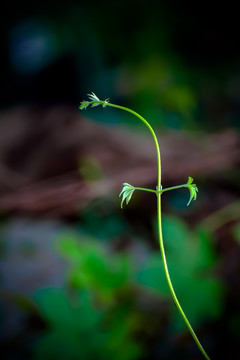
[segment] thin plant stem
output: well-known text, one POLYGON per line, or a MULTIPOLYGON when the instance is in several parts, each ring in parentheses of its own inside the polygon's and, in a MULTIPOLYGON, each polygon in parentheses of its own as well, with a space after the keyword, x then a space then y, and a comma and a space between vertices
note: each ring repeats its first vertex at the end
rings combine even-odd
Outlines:
POLYGON ((187 187, 187 184, 182 184, 184 185, 180 185, 171 187, 165 188, 161 190, 161 193, 168 191, 177 189, 185 187, 187 187))
POLYGON ((110 103, 107 103, 107 106, 109 106, 123 110, 128 112, 139 118, 148 128, 150 131, 154 140, 154 141, 156 148, 157 153, 158 171, 158 175, 157 190, 159 191, 161 187, 161 161, 160 150, 157 138, 155 133, 151 126, 146 120, 146 119, 136 112, 128 108, 110 103))
POLYGON ((191 325, 188 320, 179 302, 174 290, 169 273, 168 268, 165 252, 162 233, 162 229, 161 210, 161 193, 157 193, 157 207, 158 229, 158 233, 160 249, 162 257, 163 265, 166 278, 171 294, 177 308, 185 323, 195 342, 205 358, 205 359, 210 360, 209 356, 207 354, 201 344, 191 325))
POLYGON ((210 360, 209 356, 207 354, 201 344, 191 325, 188 320, 181 306, 175 293, 169 273, 166 257, 163 240, 162 231, 161 208, 161 194, 165 191, 186 187, 186 184, 172 187, 164 189, 161 188, 161 158, 159 144, 156 135, 154 131, 148 122, 140 115, 136 112, 128 108, 114 104, 108 103, 107 106, 109 106, 121 109, 131 113, 137 117, 147 126, 151 133, 153 137, 155 144, 157 152, 158 172, 158 176, 157 191, 149 189, 141 188, 134 188, 140 190, 154 192, 157 196, 157 209, 158 231, 159 243, 163 264, 165 274, 169 289, 175 304, 189 331, 198 347, 205 358, 205 359, 210 360))
POLYGON ((146 120, 146 119, 136 112, 128 108, 110 103, 106 100, 107 101, 102 101, 97 98, 93 92, 90 97, 93 101, 82 103, 81 109, 86 107, 92 104, 93 106, 100 105, 100 104, 104 107, 108 106, 120 109, 128 112, 132 114, 138 118, 147 126, 151 133, 155 144, 157 153, 158 175, 157 185, 156 190, 148 189, 144 188, 134 187, 136 189, 150 192, 154 192, 157 196, 157 210, 158 230, 158 234, 160 250, 162 258, 164 270, 169 289, 175 304, 189 331, 198 347, 205 358, 205 359, 210 360, 209 356, 207 354, 203 348, 188 320, 179 302, 174 290, 169 273, 168 268, 165 252, 162 233, 161 205, 161 196, 163 192, 188 186, 188 184, 181 185, 162 189, 161 182, 161 158, 159 144, 155 133, 150 124, 146 120))
POLYGON ((135 190, 138 190, 150 192, 157 194, 157 190, 149 189, 148 188, 136 187, 134 185, 135 190))

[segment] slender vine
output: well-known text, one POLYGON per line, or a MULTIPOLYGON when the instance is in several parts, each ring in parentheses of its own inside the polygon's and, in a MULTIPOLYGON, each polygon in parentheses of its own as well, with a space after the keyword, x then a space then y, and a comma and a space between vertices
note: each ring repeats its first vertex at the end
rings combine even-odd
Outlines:
POLYGON ((137 187, 131 185, 127 183, 123 183, 123 187, 119 195, 120 197, 122 196, 121 204, 121 208, 123 207, 124 201, 128 204, 135 190, 139 190, 144 191, 155 193, 157 197, 157 210, 158 230, 158 234, 160 250, 162 258, 164 270, 169 289, 172 296, 174 302, 180 314, 193 338, 205 359, 210 360, 209 356, 207 355, 191 325, 186 316, 181 306, 175 293, 169 273, 168 268, 163 241, 162 228, 161 203, 161 196, 164 192, 181 188, 188 188, 190 193, 190 197, 187 205, 189 205, 192 200, 196 200, 198 189, 196 185, 197 184, 193 184, 193 178, 189 177, 187 183, 182 185, 179 185, 163 189, 161 183, 161 157, 159 144, 155 133, 153 129, 146 119, 136 112, 128 108, 118 105, 110 103, 108 98, 103 101, 98 98, 94 93, 88 94, 89 100, 87 101, 82 101, 79 107, 80 110, 86 109, 89 106, 94 107, 100 105, 104 107, 108 106, 126 111, 132 114, 138 118, 147 126, 151 133, 154 140, 155 145, 157 154, 158 174, 158 178, 157 183, 156 190, 147 188, 137 187))

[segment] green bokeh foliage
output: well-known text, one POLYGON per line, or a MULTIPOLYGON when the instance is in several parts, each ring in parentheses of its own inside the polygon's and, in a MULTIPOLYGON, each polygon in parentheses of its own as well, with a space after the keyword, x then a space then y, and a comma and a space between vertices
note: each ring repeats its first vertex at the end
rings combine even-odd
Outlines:
MULTIPOLYGON (((55 358, 64 359, 107 359, 111 357, 121 360, 130 360, 140 358, 147 348, 147 343, 138 337, 140 333, 144 335, 153 317, 166 316, 163 304, 168 303, 167 317, 170 321, 170 328, 173 333, 186 331, 185 326, 172 303, 164 274, 160 255, 143 242, 144 256, 139 256, 128 251, 116 252, 104 242, 99 241, 95 236, 86 234, 67 233, 57 240, 57 250, 68 262, 67 278, 67 287, 63 289, 46 289, 39 292, 35 298, 48 325, 47 331, 43 333, 36 344, 34 353, 37 360, 55 358), (139 299, 147 299, 151 293, 157 300, 157 311, 156 304, 146 311, 140 305, 139 299)), ((217 263, 209 234, 204 230, 192 232, 184 222, 178 218, 164 215, 163 226, 169 268, 176 291, 191 322, 196 328, 219 317, 221 313, 222 295, 222 284, 217 280, 213 270, 217 263)), ((152 331, 165 331, 161 320, 156 329, 154 324, 152 331)))

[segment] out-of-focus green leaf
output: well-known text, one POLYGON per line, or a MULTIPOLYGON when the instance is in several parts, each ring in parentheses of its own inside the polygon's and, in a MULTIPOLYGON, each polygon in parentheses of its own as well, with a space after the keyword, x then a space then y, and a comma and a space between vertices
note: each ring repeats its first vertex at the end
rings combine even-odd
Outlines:
POLYGON ((54 359, 67 360, 90 359, 88 360, 96 359, 105 360, 113 357, 118 360, 134 360, 138 358, 142 351, 140 346, 132 339, 131 334, 135 326, 133 322, 134 318, 128 308, 121 308, 121 318, 117 318, 113 312, 112 317, 108 315, 109 309, 98 309, 93 303, 89 292, 81 292, 72 298, 66 295, 66 291, 54 289, 45 289, 38 293, 36 297, 36 301, 42 313, 49 325, 48 329, 38 340, 35 345, 33 358, 36 360, 54 359))
MULTIPOLYGON (((205 322, 216 318, 220 316, 222 308, 222 303, 221 299, 222 291, 221 283, 215 279, 206 277, 202 278, 199 278, 196 276, 183 277, 182 273, 174 283, 175 289, 182 307, 192 326, 195 327, 205 322), (182 281, 181 285, 178 284, 177 281, 182 281)), ((172 330, 178 332, 185 331, 186 327, 176 308, 174 306, 174 313, 172 325, 172 330)))
POLYGON ((189 88, 184 85, 171 84, 173 85, 165 88, 162 92, 161 97, 162 104, 167 107, 167 108, 176 110, 181 112, 184 111, 188 111, 193 109, 196 105, 196 100, 193 91, 189 88))
POLYGON ((35 295, 35 301, 40 306, 41 312, 44 317, 52 327, 60 329, 61 328, 67 328, 72 330, 70 331, 75 331, 81 329, 86 330, 97 325, 97 324, 102 318, 102 314, 95 308, 90 306, 90 301, 89 294, 82 292, 71 303, 70 299, 62 289, 51 288, 53 289, 43 289, 35 295))
MULTIPOLYGON (((205 320, 219 316, 221 309, 222 287, 220 283, 210 272, 211 268, 216 264, 216 259, 211 244, 209 235, 202 231, 194 234, 189 230, 184 222, 175 217, 165 216, 163 219, 163 235, 166 251, 166 255, 171 279, 175 290, 181 304, 190 322, 193 326, 199 324, 205 320)), ((137 273, 137 280, 144 286, 153 288, 163 294, 170 294, 163 269, 163 265, 160 256, 154 255, 150 253, 137 273)), ((173 328, 177 331, 185 330, 185 326, 177 310, 174 315, 173 328)))
POLYGON ((140 286, 144 286, 147 288, 153 289, 158 291, 163 294, 168 295, 169 291, 165 276, 161 258, 159 254, 154 254, 156 255, 149 255, 148 257, 141 266, 136 273, 136 280, 142 285, 140 286))
POLYGON ((89 239, 89 241, 80 241, 76 239, 63 237, 63 239, 58 239, 58 248, 62 255, 67 258, 71 265, 68 276, 70 282, 75 288, 82 289, 92 289, 98 292, 102 299, 110 300, 114 297, 115 291, 117 291, 126 284, 130 275, 130 271, 131 267, 130 263, 130 259, 123 255, 113 256, 106 251, 100 243, 89 239))

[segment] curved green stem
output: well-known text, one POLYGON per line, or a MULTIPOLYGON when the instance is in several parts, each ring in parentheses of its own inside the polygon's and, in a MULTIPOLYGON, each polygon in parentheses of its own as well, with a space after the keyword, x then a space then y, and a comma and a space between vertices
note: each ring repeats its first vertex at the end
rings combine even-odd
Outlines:
POLYGON ((157 184, 156 191, 154 190, 143 188, 134 188, 136 189, 145 191, 154 192, 157 196, 157 209, 158 229, 158 233, 160 250, 162 258, 164 270, 169 289, 176 306, 185 323, 195 342, 203 355, 205 359, 210 360, 210 359, 203 348, 197 336, 191 326, 179 302, 174 290, 169 273, 168 268, 165 252, 162 233, 161 207, 161 196, 162 192, 189 186, 187 184, 176 186, 170 188, 162 189, 161 182, 161 161, 160 150, 158 142, 156 135, 154 131, 148 122, 140 115, 136 112, 128 108, 110 103, 107 100, 103 101, 99 100, 93 93, 90 97, 95 99, 93 101, 82 103, 81 108, 86 108, 90 104, 95 104, 100 105, 100 104, 104 107, 108 106, 120 109, 128 112, 134 115, 138 118, 147 126, 151 133, 153 137, 157 152, 158 174, 158 179, 157 184))
POLYGON ((157 153, 158 171, 158 178, 157 189, 160 190, 161 186, 161 161, 160 150, 157 138, 155 133, 151 126, 141 115, 134 111, 128 108, 110 103, 107 103, 106 106, 108 106, 120 109, 128 112, 139 118, 148 128, 150 131, 154 140, 154 141, 156 148, 157 153))
POLYGON ((205 351, 202 346, 198 338, 190 324, 179 302, 174 290, 169 273, 168 268, 165 252, 162 233, 161 209, 161 195, 159 192, 157 195, 158 212, 157 210, 158 216, 158 232, 160 249, 162 257, 163 265, 166 278, 171 294, 176 306, 184 321, 195 342, 199 348, 203 355, 207 360, 211 360, 210 359, 205 351))
POLYGON ((135 189, 152 192, 156 193, 157 197, 157 209, 158 229, 159 243, 161 255, 162 257, 164 270, 166 278, 172 297, 177 308, 185 323, 195 342, 199 348, 206 360, 210 360, 210 359, 203 348, 188 320, 179 302, 174 290, 169 273, 168 268, 165 252, 162 233, 161 207, 161 194, 165 191, 181 188, 187 186, 186 184, 172 187, 164 189, 161 188, 161 159, 160 150, 158 142, 156 135, 154 131, 148 122, 140 115, 136 112, 132 110, 125 107, 109 103, 106 104, 109 106, 121 109, 131 113, 137 117, 147 126, 151 133, 153 137, 155 144, 157 152, 158 172, 158 176, 157 191, 143 188, 135 188, 135 189))

